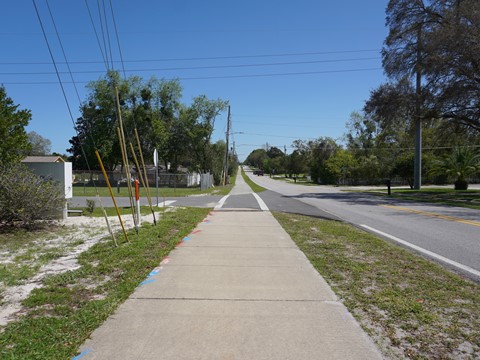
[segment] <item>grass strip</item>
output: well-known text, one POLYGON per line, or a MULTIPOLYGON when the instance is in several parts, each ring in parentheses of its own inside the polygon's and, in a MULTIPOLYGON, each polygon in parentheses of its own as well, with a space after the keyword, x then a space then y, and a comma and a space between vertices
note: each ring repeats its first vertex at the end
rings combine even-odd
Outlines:
MULTIPOLYGON (((195 195, 209 194, 214 195, 219 194, 223 191, 222 187, 217 187, 201 191, 201 188, 159 188, 159 197, 185 197, 195 195)), ((95 187, 87 186, 88 187, 80 186, 73 186, 73 196, 96 196, 96 192, 95 187)), ((127 187, 121 187, 119 193, 115 186, 113 189, 115 197, 128 197, 129 195, 127 187)), ((108 187, 97 187, 100 196, 105 197, 110 197, 108 187)), ((154 186, 150 191, 152 198, 156 197, 156 190, 154 186)), ((144 188, 140 188, 140 196, 144 197, 146 196, 146 192, 144 188)))
POLYGON ((138 237, 130 233, 131 243, 114 248, 108 238, 81 254, 78 260, 81 266, 79 269, 45 278, 43 288, 35 289, 23 303, 26 315, 3 328, 0 334, 0 359, 69 359, 76 354, 79 347, 96 328, 100 326, 135 289, 160 262, 208 213, 210 209, 188 208, 165 213, 156 227, 147 223, 141 228, 138 237))
MULTIPOLYGON (((392 189, 392 193, 389 197, 397 199, 421 202, 444 205, 462 207, 480 210, 480 190, 475 190, 459 191, 452 189, 424 189, 420 190, 396 189, 392 189)), ((367 193, 379 196, 388 196, 387 191, 383 189, 379 190, 366 191, 367 193)))
POLYGON ((480 285, 465 279, 426 259, 344 223, 317 219, 304 216, 281 213, 273 214, 318 271, 326 280, 351 312, 379 346, 387 358, 439 359, 460 358, 480 358, 480 285))
POLYGON ((250 187, 255 193, 259 193, 264 191, 267 190, 254 182, 247 176, 242 167, 241 172, 241 174, 244 180, 250 187))

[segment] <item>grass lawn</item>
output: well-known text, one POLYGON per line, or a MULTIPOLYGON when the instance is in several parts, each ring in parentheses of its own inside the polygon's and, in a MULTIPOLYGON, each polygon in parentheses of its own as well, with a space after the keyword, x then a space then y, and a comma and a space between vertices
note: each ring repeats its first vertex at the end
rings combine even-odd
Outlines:
POLYGON ((311 181, 308 181, 305 175, 303 175, 297 176, 296 180, 296 182, 294 178, 285 177, 284 175, 276 175, 272 176, 272 179, 286 182, 290 184, 304 185, 309 186, 317 186, 319 185, 311 181))
MULTIPOLYGON (((475 209, 480 209, 480 190, 457 191, 453 189, 437 188, 427 188, 422 190, 396 189, 392 189, 392 193, 391 197, 400 199, 409 200, 454 206, 457 206, 475 209)), ((368 192, 378 196, 388 196, 386 189, 379 189, 377 190, 370 191, 368 192)))
POLYGON ((377 343, 387 358, 439 359, 456 358, 469 359, 480 358, 480 285, 465 279, 434 263, 392 244, 344 223, 282 213, 274 213, 276 217, 318 271, 326 280, 363 327, 377 343))
MULTIPOLYGON (((235 180, 235 176, 231 176, 231 184, 224 186, 215 187, 207 190, 200 190, 200 188, 159 188, 159 197, 184 197, 194 195, 206 194, 217 195, 226 195, 231 189, 235 180)), ((96 187, 73 186, 73 196, 87 196, 89 197, 96 196, 96 187)), ((119 194, 116 187, 112 187, 115 197, 129 197, 128 187, 121 187, 119 194)), ((107 186, 103 187, 97 187, 100 196, 106 197, 110 197, 110 193, 107 186)), ((156 188, 150 188, 150 194, 152 197, 156 197, 156 188)), ((144 188, 140 188, 140 196, 146 196, 146 191, 144 188)))
MULTIPOLYGON (((78 259, 80 268, 57 275, 51 275, 43 280, 44 287, 36 289, 23 301, 24 313, 18 320, 0 329, 0 359, 70 359, 75 356, 79 347, 89 336, 134 290, 161 261, 208 213, 210 209, 186 208, 164 213, 157 226, 146 224, 141 228, 138 237, 130 230, 130 243, 115 248, 108 237, 81 254, 78 259)), ((14 245, 19 241, 34 242, 35 235, 15 234, 5 240, 14 245)), ((41 236, 56 236, 57 234, 44 234, 41 236)), ((1 234, 0 241, 6 236, 1 234)))

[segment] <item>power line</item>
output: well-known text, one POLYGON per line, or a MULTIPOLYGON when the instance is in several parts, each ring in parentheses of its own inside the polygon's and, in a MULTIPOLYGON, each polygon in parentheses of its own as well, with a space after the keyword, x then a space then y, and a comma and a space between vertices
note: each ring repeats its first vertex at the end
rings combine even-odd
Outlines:
POLYGON ((125 68, 123 56, 120 43, 115 17, 114 13, 113 8, 112 0, 109 0, 112 19, 113 21, 115 34, 117 42, 118 49, 121 63, 125 79, 127 77, 125 68))
MULTIPOLYGON (((236 75, 216 76, 194 77, 180 77, 164 79, 168 81, 173 80, 185 81, 183 80, 203 80, 226 79, 252 78, 265 77, 292 76, 326 74, 344 73, 361 72, 373 71, 384 70, 381 68, 366 68, 362 69, 344 69, 340 70, 318 71, 303 72, 283 73, 256 74, 244 75, 236 75)), ((37 85, 56 84, 56 82, 46 81, 40 81, 38 82, 0 82, 6 85, 37 85)), ((79 83, 87 84, 91 81, 85 81, 83 82, 76 82, 79 83)))
POLYGON ((69 75, 74 87, 75 92, 77 96, 80 105, 82 103, 77 86, 76 85, 69 63, 67 58, 66 53, 61 40, 51 9, 48 0, 45 0, 47 7, 56 35, 58 41, 68 70, 69 75))
MULTIPOLYGON (((125 63, 152 62, 181 61, 215 60, 232 59, 258 58, 265 57, 278 57, 301 56, 318 55, 341 54, 356 53, 375 52, 379 53, 382 49, 370 49, 366 50, 348 50, 338 51, 316 52, 290 53, 268 54, 246 55, 221 56, 209 57, 200 57, 178 58, 149 59, 124 60, 125 63)), ((0 62, 0 65, 46 65, 51 64, 51 62, 0 62)), ((69 63, 73 64, 97 64, 102 62, 96 61, 78 61, 69 63)), ((121 61, 112 61, 115 63, 119 63, 121 61)), ((63 64, 62 62, 58 62, 58 64, 63 64)))
MULTIPOLYGON (((103 62, 108 69, 107 61, 103 52, 100 41, 97 29, 94 22, 92 14, 90 8, 88 4, 88 0, 84 0, 89 16, 92 27, 93 27, 97 42, 98 46, 100 50, 103 61, 103 62)), ((72 62, 70 63, 74 63, 76 62, 72 62)))
MULTIPOLYGON (((42 31, 51 59, 57 74, 58 82, 60 85, 68 110, 71 120, 75 128, 75 123, 72 111, 71 110, 67 96, 59 73, 58 70, 57 64, 55 62, 52 50, 46 34, 42 20, 36 4, 36 0, 32 0, 42 31)), ((57 82, 54 83, 57 84, 57 82)))
MULTIPOLYGON (((243 135, 258 136, 274 137, 278 138, 282 138, 297 139, 301 138, 301 137, 277 135, 266 134, 252 133, 242 132, 243 135)), ((305 138, 308 139, 316 139, 314 138, 305 138)))
MULTIPOLYGON (((193 67, 181 67, 136 69, 126 70, 122 62, 123 71, 126 78, 126 72, 136 72, 159 71, 197 70, 212 69, 256 67, 278 66, 289 65, 300 65, 324 63, 334 63, 355 61, 374 60, 379 60, 379 57, 371 57, 367 58, 338 59, 328 60, 305 61, 295 62, 267 63, 246 64, 228 65, 195 66, 193 67)), ((49 72, 9 72, 5 73, 0 73, 0 75, 50 75, 55 73, 49 72)), ((72 72, 78 74, 88 74, 103 73, 103 71, 95 70, 88 70, 84 71, 78 71, 72 72)), ((65 73, 64 71, 59 73, 65 73)))
MULTIPOLYGON (((240 125, 246 124, 265 125, 265 126, 286 127, 290 127, 292 126, 291 122, 290 124, 282 123, 273 123, 259 122, 254 122, 242 121, 236 123, 240 125)), ((316 125, 298 125, 299 124, 295 123, 295 127, 298 128, 317 128, 320 126, 316 125)), ((324 128, 340 128, 338 127, 344 128, 344 125, 332 126, 326 126, 322 124, 321 127, 324 128)), ((298 119, 294 116, 293 116, 289 118, 296 121, 298 119)))

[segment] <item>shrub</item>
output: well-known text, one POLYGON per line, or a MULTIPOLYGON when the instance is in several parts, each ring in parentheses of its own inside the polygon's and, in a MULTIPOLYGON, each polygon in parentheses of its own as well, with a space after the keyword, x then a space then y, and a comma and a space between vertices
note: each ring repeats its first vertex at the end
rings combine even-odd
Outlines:
POLYGON ((22 164, 15 164, 13 165, 7 165, 0 168, 0 224, 7 224, 12 225, 18 223, 23 226, 29 228, 33 227, 40 220, 50 220, 56 217, 65 202, 63 193, 60 187, 52 181, 45 180, 31 172, 27 167, 22 164))
POLYGON ((91 215, 94 211, 96 206, 95 200, 87 199, 86 202, 86 209, 91 215))
POLYGON ((448 156, 441 160, 435 162, 431 172, 435 175, 446 175, 455 180, 454 185, 456 190, 468 190, 468 177, 473 176, 480 170, 480 154, 467 147, 456 147, 448 156))

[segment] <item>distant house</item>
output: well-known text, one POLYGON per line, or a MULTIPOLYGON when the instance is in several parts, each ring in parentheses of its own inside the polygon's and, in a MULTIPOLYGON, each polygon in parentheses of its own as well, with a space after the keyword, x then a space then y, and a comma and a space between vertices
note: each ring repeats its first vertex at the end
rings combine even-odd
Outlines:
POLYGON ((65 163, 65 160, 60 156, 27 156, 26 158, 21 161, 24 163, 65 163))

